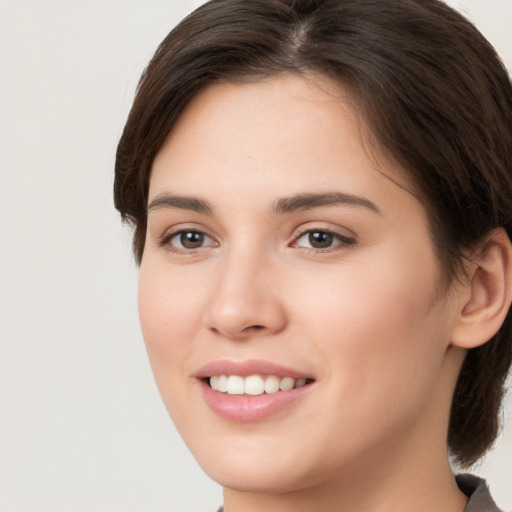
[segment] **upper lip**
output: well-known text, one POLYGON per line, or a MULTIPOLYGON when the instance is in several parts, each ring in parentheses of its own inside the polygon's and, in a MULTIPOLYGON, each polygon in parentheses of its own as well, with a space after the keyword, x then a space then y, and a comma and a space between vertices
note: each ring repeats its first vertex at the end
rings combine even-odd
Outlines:
POLYGON ((195 377, 203 379, 215 375, 235 375, 245 377, 252 375, 270 375, 282 377, 290 377, 295 379, 306 378, 314 378, 310 375, 305 373, 270 361, 253 359, 249 360, 238 361, 228 360, 219 360, 208 363, 199 369, 195 377))

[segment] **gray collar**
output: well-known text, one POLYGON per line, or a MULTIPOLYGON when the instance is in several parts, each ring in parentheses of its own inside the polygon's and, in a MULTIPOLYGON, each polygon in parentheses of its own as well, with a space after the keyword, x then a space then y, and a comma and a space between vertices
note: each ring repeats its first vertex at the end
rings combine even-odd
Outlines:
POLYGON ((485 480, 469 474, 456 475, 456 481, 459 488, 462 492, 468 496, 469 500, 464 512, 502 512, 497 506, 491 496, 485 480))

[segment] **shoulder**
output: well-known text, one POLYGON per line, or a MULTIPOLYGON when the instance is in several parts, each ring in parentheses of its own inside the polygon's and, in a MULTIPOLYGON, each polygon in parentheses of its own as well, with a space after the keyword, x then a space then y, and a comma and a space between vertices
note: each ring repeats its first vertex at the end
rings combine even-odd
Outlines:
POLYGON ((464 512, 502 512, 497 506, 491 496, 485 480, 469 474, 456 475, 457 485, 462 492, 468 496, 469 500, 464 512))

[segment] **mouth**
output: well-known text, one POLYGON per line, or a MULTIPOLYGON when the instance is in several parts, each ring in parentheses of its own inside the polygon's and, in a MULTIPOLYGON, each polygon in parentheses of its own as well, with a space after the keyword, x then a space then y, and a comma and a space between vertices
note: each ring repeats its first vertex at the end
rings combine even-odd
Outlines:
POLYGON ((257 396, 267 394, 271 394, 300 388, 313 382, 313 379, 301 377, 302 378, 295 378, 288 376, 266 375, 250 375, 245 377, 238 375, 228 375, 222 374, 220 375, 213 375, 205 378, 205 382, 209 385, 212 390, 231 395, 242 395, 257 396))
POLYGON ((213 412, 225 419, 237 422, 250 422, 261 421, 280 412, 290 411, 292 404, 300 404, 313 388, 316 381, 311 375, 267 361, 256 360, 238 361, 221 360, 209 363, 200 370, 196 376, 201 384, 202 395, 205 402, 213 412))

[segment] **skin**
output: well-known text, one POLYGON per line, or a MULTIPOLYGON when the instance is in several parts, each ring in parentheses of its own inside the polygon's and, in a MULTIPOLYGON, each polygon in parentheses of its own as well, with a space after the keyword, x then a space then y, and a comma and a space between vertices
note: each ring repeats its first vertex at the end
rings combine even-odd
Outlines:
POLYGON ((302 78, 285 74, 259 83, 214 85, 202 93, 187 107, 154 161, 149 194, 148 234, 140 270, 139 305, 141 324, 155 378, 166 407, 184 439, 204 470, 224 487, 225 512, 264 511, 463 511, 467 499, 457 489, 448 462, 446 440, 450 402, 464 353, 452 340, 461 332, 460 313, 471 292, 463 283, 441 291, 439 271, 423 206, 409 191, 406 173, 382 158, 377 162, 364 145, 364 129, 349 98, 339 86, 321 77, 302 78), (262 421, 243 423, 219 417, 204 403, 196 375, 201 366, 221 358, 236 361, 262 359, 290 367, 314 377, 314 382, 298 401, 262 421), (335 192, 358 197, 359 204, 340 203, 275 212, 271 207, 282 197, 335 192), (157 200, 170 195, 198 198, 209 203, 211 211, 196 211, 183 201, 176 207, 157 200), (180 248, 180 231, 205 232, 204 244, 196 249, 180 248), (336 233, 329 248, 312 248, 307 230, 336 233))

